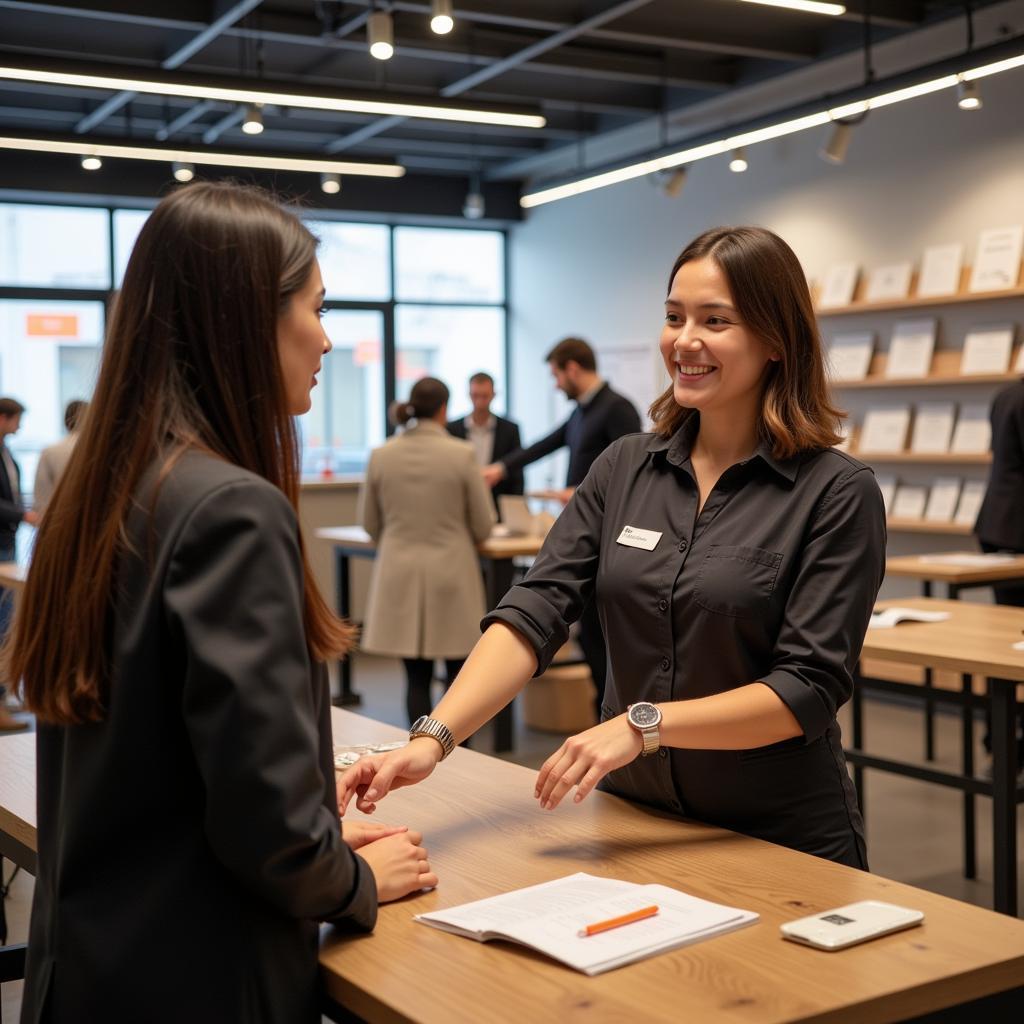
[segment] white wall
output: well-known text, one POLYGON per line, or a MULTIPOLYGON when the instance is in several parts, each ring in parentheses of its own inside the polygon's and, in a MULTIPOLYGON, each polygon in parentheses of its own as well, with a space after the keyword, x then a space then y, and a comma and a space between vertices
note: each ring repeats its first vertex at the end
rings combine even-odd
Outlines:
MULTIPOLYGON (((703 229, 720 224, 759 224, 778 232, 791 244, 813 280, 831 264, 850 259, 865 267, 903 260, 919 261, 925 245, 962 240, 970 263, 980 229, 1024 222, 1024 70, 1016 70, 981 82, 985 107, 977 112, 960 112, 950 91, 874 112, 854 133, 845 165, 835 167, 816 157, 828 130, 816 130, 750 148, 748 173, 732 174, 724 157, 692 165, 682 195, 672 200, 645 179, 536 208, 511 235, 511 312, 513 410, 530 439, 549 427, 555 410, 543 356, 552 342, 570 332, 588 338, 597 349, 647 343, 653 375, 659 373, 656 348, 668 271, 681 248, 703 229)), ((1011 319, 1024 326, 1024 300, 939 309, 941 347, 957 347, 969 323, 1011 319)), ((965 541, 903 536, 890 551, 928 550, 965 541)), ((880 329, 880 346, 887 344, 888 323, 875 316, 865 324, 880 329)), ((866 323, 859 318, 825 324, 825 333, 866 323)), ((854 412, 867 397, 863 392, 845 404, 854 412)), ((917 391, 912 399, 938 398, 939 394, 917 391)))

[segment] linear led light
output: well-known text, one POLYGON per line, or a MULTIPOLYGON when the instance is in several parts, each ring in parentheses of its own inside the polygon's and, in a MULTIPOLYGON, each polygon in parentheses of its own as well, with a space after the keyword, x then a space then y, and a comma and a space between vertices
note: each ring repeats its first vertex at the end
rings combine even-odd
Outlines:
POLYGON ((104 157, 223 166, 252 169, 329 173, 396 178, 403 176, 406 170, 399 165, 350 162, 330 159, 288 157, 275 154, 249 154, 204 150, 187 150, 92 142, 84 139, 70 140, 22 138, 0 136, 0 149, 65 154, 97 158, 104 157))
POLYGON ((836 16, 846 13, 846 7, 842 4, 823 2, 816 0, 745 0, 745 2, 790 9, 807 13, 836 16))
POLYGON ((524 208, 530 208, 645 176, 653 172, 688 164, 740 148, 863 114, 869 111, 957 86, 960 81, 971 81, 1024 66, 1024 53, 959 73, 953 73, 927 81, 739 134, 704 143, 696 146, 523 195, 519 204, 524 208))
POLYGON ((358 97, 312 93, 298 93, 258 87, 256 83, 242 87, 203 82, 182 77, 152 78, 147 79, 95 71, 73 70, 67 67, 21 67, 4 64, 0 68, 0 79, 33 83, 100 89, 108 91, 128 91, 150 95, 211 100, 245 104, 268 105, 384 116, 391 116, 533 128, 543 128, 547 121, 542 115, 510 111, 358 97))

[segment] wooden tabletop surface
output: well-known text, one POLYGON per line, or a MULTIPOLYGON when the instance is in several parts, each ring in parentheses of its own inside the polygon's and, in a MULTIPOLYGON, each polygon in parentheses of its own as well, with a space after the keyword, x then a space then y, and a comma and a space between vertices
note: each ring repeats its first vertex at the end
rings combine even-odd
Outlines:
MULTIPOLYGON (((540 550, 544 538, 533 536, 503 536, 499 534, 489 537, 477 546, 481 555, 494 559, 505 559, 523 556, 535 556, 540 550)), ((362 527, 353 525, 321 528, 315 530, 315 535, 318 539, 325 540, 356 550, 374 551, 377 546, 362 527)))
POLYGON ((886 575, 923 580, 939 581, 957 584, 989 583, 1024 578, 1024 555, 984 565, 957 564, 944 560, 956 556, 973 559, 984 558, 975 551, 943 553, 939 555, 901 556, 886 559, 886 575), (936 561, 936 556, 943 560, 936 561))
POLYGON ((903 607, 949 613, 950 619, 938 622, 903 622, 891 628, 868 628, 861 657, 882 659, 920 666, 1019 681, 1024 681, 1024 650, 1013 650, 1013 644, 1024 640, 1024 609, 1007 606, 985 605, 970 602, 922 598, 878 601, 875 608, 881 610, 891 607, 903 607))
MULTIPOLYGON (((326 934, 320 958, 326 987, 335 1000, 370 1022, 551 1021, 697 1020, 711 1024, 776 1024, 796 1021, 835 1024, 885 1024, 1019 985, 1024 977, 1024 922, 876 876, 707 826, 681 822, 597 792, 580 804, 542 813, 532 797, 535 772, 459 747, 426 783, 389 794, 379 809, 379 818, 420 828, 441 883, 436 890, 382 907, 374 934, 354 937, 326 934), (510 943, 478 943, 414 923, 413 915, 572 874, 579 871, 638 882, 660 882, 699 896, 760 913, 753 926, 591 978, 510 943), (925 925, 835 954, 782 941, 777 928, 789 920, 869 897, 923 910, 925 925)), ((35 847, 34 736, 0 736, 0 828, 13 830, 31 849, 35 847)), ((406 732, 335 708, 334 731, 336 744, 392 741, 406 732)))
POLYGON ((27 569, 24 565, 14 562, 0 562, 0 587, 7 588, 15 592, 19 592, 23 589, 27 569))

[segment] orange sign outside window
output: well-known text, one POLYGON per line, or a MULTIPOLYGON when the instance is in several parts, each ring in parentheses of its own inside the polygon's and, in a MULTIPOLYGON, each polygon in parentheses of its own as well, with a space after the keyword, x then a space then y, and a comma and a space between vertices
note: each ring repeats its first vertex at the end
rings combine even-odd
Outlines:
POLYGON ((77 339, 79 335, 79 319, 78 315, 52 314, 28 314, 26 320, 26 336, 31 337, 56 337, 77 339))

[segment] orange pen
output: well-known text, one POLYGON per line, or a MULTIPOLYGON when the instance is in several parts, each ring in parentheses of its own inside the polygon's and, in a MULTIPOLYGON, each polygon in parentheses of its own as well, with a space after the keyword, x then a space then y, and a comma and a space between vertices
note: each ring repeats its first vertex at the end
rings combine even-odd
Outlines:
POLYGON ((589 937, 606 931, 615 928, 649 918, 656 915, 659 909, 655 904, 614 918, 588 925, 578 932, 579 937, 589 937))

